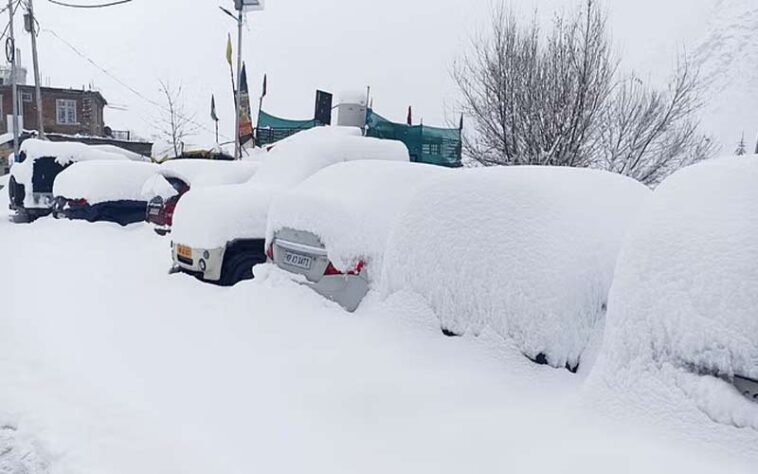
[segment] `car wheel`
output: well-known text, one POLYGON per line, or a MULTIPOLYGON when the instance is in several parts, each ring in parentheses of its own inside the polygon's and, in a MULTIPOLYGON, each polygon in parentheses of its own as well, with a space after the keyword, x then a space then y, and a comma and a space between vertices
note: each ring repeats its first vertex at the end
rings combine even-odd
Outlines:
POLYGON ((224 259, 221 276, 219 284, 223 286, 232 286, 241 281, 253 279, 253 275, 252 266, 266 262, 266 256, 261 254, 245 252, 239 252, 231 255, 224 259))

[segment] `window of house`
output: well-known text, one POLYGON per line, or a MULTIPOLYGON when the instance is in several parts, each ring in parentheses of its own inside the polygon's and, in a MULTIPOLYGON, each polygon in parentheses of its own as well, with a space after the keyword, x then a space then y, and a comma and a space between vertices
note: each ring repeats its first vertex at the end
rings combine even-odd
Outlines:
POLYGON ((22 102, 32 102, 33 99, 32 94, 33 93, 27 92, 22 92, 21 95, 22 102))
POLYGON ((76 100, 62 99, 56 99, 57 119, 57 123, 63 125, 68 125, 77 124, 77 104, 76 100))

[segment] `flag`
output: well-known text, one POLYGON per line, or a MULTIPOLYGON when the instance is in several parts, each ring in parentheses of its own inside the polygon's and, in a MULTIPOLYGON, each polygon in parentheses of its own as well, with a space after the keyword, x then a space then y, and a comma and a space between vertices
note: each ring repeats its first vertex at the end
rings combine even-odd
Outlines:
POLYGON ((231 36, 229 33, 228 38, 226 50, 226 59, 230 67, 234 66, 233 65, 233 61, 232 58, 233 54, 233 50, 231 36))
POLYGON ((240 107, 239 136, 240 145, 244 145, 249 141, 253 139, 253 128, 251 114, 249 94, 247 79, 246 68, 245 64, 243 62, 239 87, 241 99, 240 107))
POLYGON ((212 95, 211 106, 211 116, 212 120, 217 121, 219 121, 216 110, 215 97, 216 96, 212 95))
POLYGON ((265 97, 267 94, 267 74, 264 74, 262 90, 261 98, 265 97))
POLYGON ((463 130, 464 120, 463 114, 461 114, 460 119, 459 126, 459 130, 463 130))
POLYGON ((407 124, 408 126, 412 126, 412 107, 410 106, 408 107, 407 120, 407 124))

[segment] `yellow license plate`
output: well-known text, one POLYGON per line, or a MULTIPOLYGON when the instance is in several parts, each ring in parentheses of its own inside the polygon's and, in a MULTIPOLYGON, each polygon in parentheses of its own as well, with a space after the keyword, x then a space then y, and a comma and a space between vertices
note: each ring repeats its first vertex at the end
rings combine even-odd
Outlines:
POLYGON ((177 245, 177 255, 188 259, 192 259, 192 251, 191 247, 186 246, 182 245, 177 245))

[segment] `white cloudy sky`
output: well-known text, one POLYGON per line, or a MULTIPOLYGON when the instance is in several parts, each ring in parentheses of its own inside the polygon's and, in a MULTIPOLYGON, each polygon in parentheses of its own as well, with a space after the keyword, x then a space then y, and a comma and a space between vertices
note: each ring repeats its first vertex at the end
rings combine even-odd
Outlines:
MULTIPOLYGON (((248 65, 253 96, 259 93, 262 73, 269 73, 269 92, 264 107, 272 113, 295 118, 311 117, 316 87, 337 93, 347 89, 362 89, 371 84, 376 110, 392 119, 404 121, 407 105, 413 105, 415 118, 423 117, 427 124, 442 124, 451 117, 456 95, 448 74, 452 60, 464 52, 467 38, 484 24, 491 0, 267 0, 266 11, 249 15, 250 23, 245 30, 244 57, 248 65)), ((233 126, 232 99, 229 72, 224 56, 227 33, 234 31, 234 23, 217 9, 220 4, 231 4, 232 0, 134 0, 131 4, 99 10, 78 10, 56 6, 45 0, 34 0, 41 28, 52 30, 119 79, 153 100, 160 100, 158 81, 162 79, 184 84, 187 107, 197 113, 197 120, 212 128, 208 113, 211 92, 216 94, 223 134, 231 138, 233 126)), ((625 65, 657 78, 668 69, 675 52, 693 41, 702 29, 714 0, 606 0, 617 48, 624 53, 625 65)), ((43 82, 60 87, 79 87, 93 83, 113 105, 125 106, 129 111, 110 110, 105 117, 114 129, 132 129, 148 137, 158 109, 133 94, 72 51, 50 33, 43 30, 40 41, 43 82)), ((516 0, 512 4, 527 16, 537 5, 541 16, 548 17, 555 8, 569 8, 576 0, 516 0)), ((28 34, 19 38, 25 60, 28 64, 28 34)), ((212 142, 212 134, 202 130, 198 142, 212 142)), ((70 0, 82 3, 96 3, 100 0, 70 0)))

